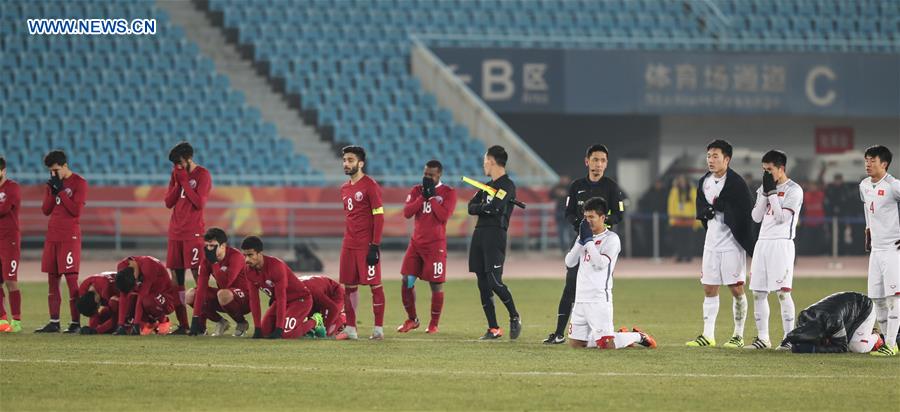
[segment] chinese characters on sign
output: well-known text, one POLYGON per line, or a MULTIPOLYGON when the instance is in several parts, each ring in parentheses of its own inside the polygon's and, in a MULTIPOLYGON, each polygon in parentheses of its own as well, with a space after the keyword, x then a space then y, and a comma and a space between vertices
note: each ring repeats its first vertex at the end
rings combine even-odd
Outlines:
POLYGON ((649 106, 696 108, 710 107, 761 110, 765 111, 777 109, 784 105, 784 94, 786 90, 786 66, 778 65, 745 63, 729 65, 719 64, 707 64, 703 65, 683 63, 679 64, 650 63, 645 66, 644 74, 645 92, 644 100, 649 106))

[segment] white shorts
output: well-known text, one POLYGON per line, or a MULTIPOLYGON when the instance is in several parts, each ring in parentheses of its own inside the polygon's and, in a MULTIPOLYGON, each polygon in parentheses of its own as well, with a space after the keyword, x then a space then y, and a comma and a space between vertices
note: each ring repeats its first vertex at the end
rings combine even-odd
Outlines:
POLYGON ((793 240, 783 239, 775 240, 759 240, 756 244, 754 255, 751 261, 750 278, 750 289, 754 291, 767 292, 783 291, 788 292, 792 290, 792 281, 794 272, 795 246, 793 240))
POLYGON ((709 251, 704 250, 702 262, 701 277, 701 283, 705 285, 727 285, 744 284, 746 279, 746 251, 739 249, 734 251, 722 252, 709 251))
POLYGON ((575 303, 572 310, 571 322, 569 329, 569 338, 586 342, 595 341, 605 336, 614 336, 613 319, 613 308, 611 298, 609 302, 575 303))
POLYGON ((870 255, 868 275, 868 296, 871 298, 882 298, 895 295, 900 295, 900 251, 896 250, 888 250, 886 251, 872 251, 870 255))
POLYGON ((866 319, 849 337, 849 351, 855 353, 866 353, 870 352, 876 343, 879 337, 872 332, 876 321, 876 312, 873 308, 866 319))

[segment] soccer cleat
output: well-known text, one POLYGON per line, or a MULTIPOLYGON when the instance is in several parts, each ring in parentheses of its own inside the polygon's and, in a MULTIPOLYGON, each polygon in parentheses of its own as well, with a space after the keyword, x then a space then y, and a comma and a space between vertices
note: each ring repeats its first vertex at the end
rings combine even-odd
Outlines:
POLYGON ((7 332, 11 329, 9 321, 6 319, 0 319, 0 332, 7 332))
POLYGON ((369 339, 372 340, 384 340, 384 332, 382 327, 376 326, 373 331, 373 333, 370 337, 369 339))
POLYGON ((481 340, 493 340, 501 338, 503 334, 503 332, 502 328, 489 328, 485 334, 478 339, 481 340))
POLYGON ((179 325, 176 329, 168 333, 170 335, 187 335, 189 331, 189 329, 183 326, 179 325))
POLYGON ((230 328, 230 325, 228 321, 224 319, 220 319, 220 320, 216 322, 216 327, 215 331, 210 335, 212 336, 223 336, 226 331, 230 328))
POLYGON ((62 333, 67 334, 78 334, 80 331, 80 327, 81 329, 80 323, 75 322, 71 322, 67 329, 62 332, 62 333))
POLYGON ((790 352, 792 349, 792 344, 788 342, 783 342, 775 349, 778 351, 786 351, 790 352))
POLYGON ((553 345, 565 343, 566 339, 564 335, 557 335, 554 331, 554 333, 549 334, 547 338, 543 341, 544 344, 553 345))
POLYGON ((522 323, 520 318, 521 317, 517 316, 510 319, 510 334, 509 339, 514 340, 520 336, 522 328, 522 323))
POLYGON ((439 332, 438 327, 437 325, 429 325, 426 330, 426 334, 436 334, 439 332))
POLYGON ((316 325, 312 331, 314 336, 318 338, 323 338, 327 336, 327 329, 325 328, 323 316, 318 312, 313 314, 312 319, 316 321, 316 325))
POLYGON ((357 332, 355 327, 346 326, 340 333, 338 333, 335 337, 336 340, 357 340, 358 338, 357 332))
POLYGON ((236 324, 236 327, 233 336, 238 337, 244 336, 247 331, 249 328, 249 323, 245 321, 246 322, 241 322, 236 324))
POLYGON ((406 319, 404 323, 397 328, 397 333, 406 333, 411 330, 419 328, 420 324, 418 319, 406 319))
POLYGON ((18 333, 22 331, 21 321, 19 320, 15 320, 15 319, 9 322, 9 329, 5 332, 10 333, 18 333))
POLYGON ((698 337, 691 341, 685 343, 685 345, 689 347, 713 347, 717 345, 714 339, 708 338, 703 335, 699 335, 698 337))
POLYGON ((892 348, 886 344, 881 346, 881 347, 874 351, 870 352, 870 355, 874 356, 883 357, 890 357, 897 356, 900 351, 900 347, 899 349, 897 344, 892 348))
POLYGON ((640 345, 650 349, 655 349, 658 347, 657 343, 654 338, 650 335, 642 331, 641 329, 635 327, 630 331, 637 333, 641 335, 641 341, 638 342, 640 345))
POLYGON ((752 343, 749 345, 744 346, 745 349, 770 349, 772 346, 770 342, 766 340, 763 340, 758 337, 755 337, 752 343))
POLYGON ((744 342, 742 337, 740 336, 733 336, 729 341, 724 344, 723 345, 724 348, 739 349, 745 347, 744 342))
POLYGON ((165 317, 163 321, 159 323, 156 330, 157 330, 157 334, 162 335, 167 335, 170 333, 171 327, 171 323, 168 318, 169 317, 165 317))
POLYGON ((59 322, 49 322, 48 324, 41 328, 35 330, 34 333, 56 333, 60 332, 60 329, 59 322))
POLYGON ((155 333, 155 329, 159 325, 155 322, 151 323, 145 323, 141 326, 140 333, 141 336, 146 336, 155 333))

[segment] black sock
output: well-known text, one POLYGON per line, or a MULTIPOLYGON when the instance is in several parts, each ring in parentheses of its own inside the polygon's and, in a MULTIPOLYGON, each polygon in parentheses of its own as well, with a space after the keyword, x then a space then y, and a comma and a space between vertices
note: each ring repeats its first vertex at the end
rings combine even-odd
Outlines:
POLYGON ((575 288, 577 280, 577 274, 578 267, 573 268, 568 268, 565 286, 559 303, 556 329, 554 333, 559 336, 562 336, 568 323, 574 301, 575 292, 575 288))
POLYGON ((495 307, 493 301, 493 294, 488 275, 483 273, 477 273, 479 292, 483 309, 488 323, 489 328, 499 328, 496 317, 495 307))
POLYGON ((184 269, 173 269, 174 272, 176 276, 176 281, 179 286, 184 286, 185 284, 185 274, 186 270, 184 269))
POLYGON ((518 312, 517 312, 513 298, 509 289, 502 281, 502 275, 491 272, 489 275, 491 279, 491 284, 493 291, 500 299, 507 309, 509 313, 510 318, 518 318, 519 316, 518 312))

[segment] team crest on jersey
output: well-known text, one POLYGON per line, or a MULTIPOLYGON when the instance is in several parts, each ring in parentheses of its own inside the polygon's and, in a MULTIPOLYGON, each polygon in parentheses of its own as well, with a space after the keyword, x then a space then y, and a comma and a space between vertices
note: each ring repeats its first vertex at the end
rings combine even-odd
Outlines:
POLYGON ((879 189, 881 190, 878 190, 877 195, 880 196, 884 196, 885 192, 883 189, 879 189))
POLYGON ((594 242, 597 247, 599 247, 601 245, 602 241, 603 240, 597 240, 594 242))
POLYGON ((65 188, 64 191, 68 197, 72 197, 72 190, 69 188, 65 188))
POLYGON ((359 202, 363 200, 363 193, 360 191, 359 191, 355 193, 354 198, 357 202, 359 202))
POLYGON ((228 266, 221 266, 220 269, 221 271, 226 272, 227 272, 228 266))
POLYGON ((274 287, 274 283, 270 280, 266 280, 265 283, 267 287, 274 287))
POLYGON ((189 185, 191 188, 192 189, 196 189, 197 187, 197 181, 194 179, 190 179, 189 181, 189 185))
POLYGON ((7 194, 4 192, 0 192, 0 202, 5 202, 7 197, 7 194))
POLYGON ((785 192, 778 192, 778 197, 785 197, 785 192))

